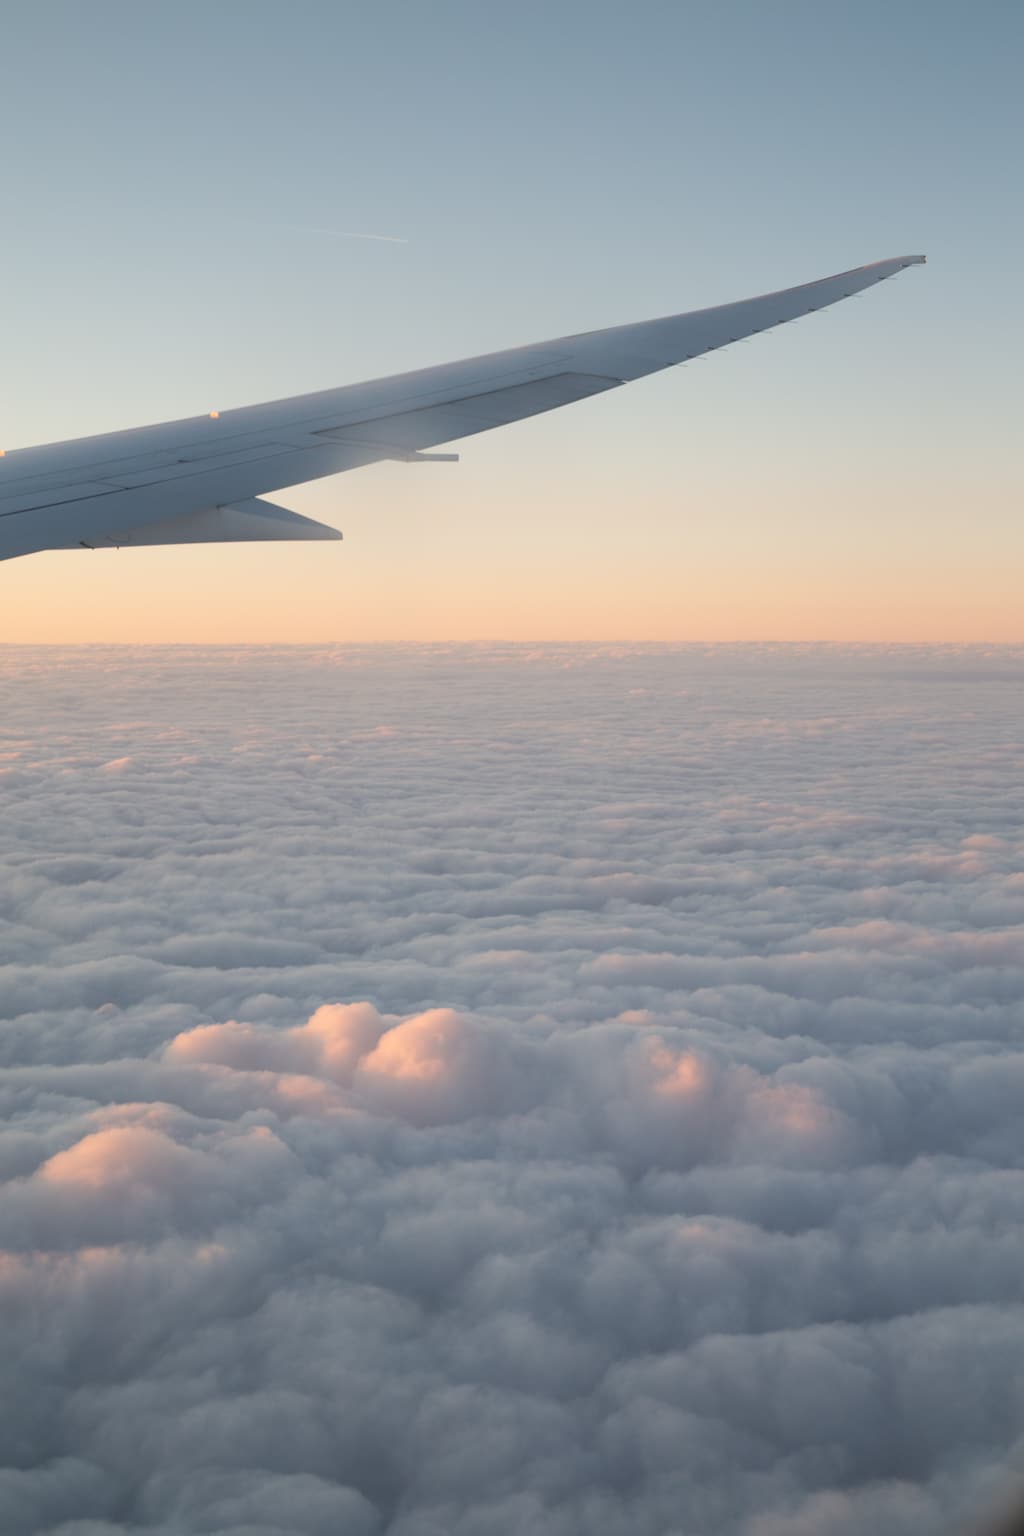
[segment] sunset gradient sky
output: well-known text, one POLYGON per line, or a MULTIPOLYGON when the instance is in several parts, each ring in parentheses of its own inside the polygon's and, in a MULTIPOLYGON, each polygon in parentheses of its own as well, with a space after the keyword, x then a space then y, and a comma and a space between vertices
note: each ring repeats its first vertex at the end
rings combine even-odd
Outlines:
POLYGON ((1019 425, 1023 212, 1018 190, 1024 12, 1015 0, 963 4, 688 3, 522 0, 513 7, 458 0, 279 4, 253 0, 143 8, 126 0, 40 0, 5 17, 4 140, 0 445, 11 449, 359 380, 555 335, 736 299, 903 252, 927 251, 930 264, 827 313, 569 410, 468 441, 460 466, 381 466, 281 495, 283 503, 343 528, 345 544, 43 554, 0 565, 0 639, 19 641, 267 641, 459 639, 685 639, 1022 640, 1019 425), (402 242, 343 238, 351 231, 399 237, 402 242))

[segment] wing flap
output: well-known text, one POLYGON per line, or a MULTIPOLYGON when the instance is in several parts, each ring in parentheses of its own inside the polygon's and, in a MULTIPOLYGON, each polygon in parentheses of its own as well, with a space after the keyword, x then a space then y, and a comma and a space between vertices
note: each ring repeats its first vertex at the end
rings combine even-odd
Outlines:
POLYGON ((275 540, 340 540, 344 536, 334 528, 260 498, 253 498, 240 502, 206 509, 183 516, 118 531, 91 544, 84 540, 78 542, 82 547, 99 548, 220 542, 243 542, 275 540))
POLYGON ((465 397, 438 405, 426 406, 400 414, 376 417, 317 433, 335 442, 363 442, 414 450, 468 436, 573 403, 619 386, 622 380, 612 377, 566 372, 549 377, 465 397))

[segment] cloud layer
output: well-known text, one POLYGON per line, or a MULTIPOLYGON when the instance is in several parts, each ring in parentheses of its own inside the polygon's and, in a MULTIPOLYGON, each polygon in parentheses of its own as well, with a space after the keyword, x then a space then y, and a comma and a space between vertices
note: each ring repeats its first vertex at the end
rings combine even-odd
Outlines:
POLYGON ((0 1106, 1 1527, 10 1534, 217 1536, 635 1536, 917 1533, 986 1503, 1024 1433, 1024 751, 1020 728, 1024 654, 973 650, 433 647, 414 649, 9 651, 0 655, 0 1106))

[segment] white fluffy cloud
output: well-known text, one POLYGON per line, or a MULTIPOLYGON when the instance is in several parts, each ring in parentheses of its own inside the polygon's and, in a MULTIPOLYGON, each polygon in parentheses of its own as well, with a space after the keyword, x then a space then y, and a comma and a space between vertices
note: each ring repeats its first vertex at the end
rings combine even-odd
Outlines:
POLYGON ((909 1536, 989 1499, 1024 1436, 1024 858, 1023 655, 1008 650, 433 648, 414 650, 11 650, 0 656, 0 1182, 0 1527, 11 1535, 668 1536, 698 1530, 738 1536, 909 1536))

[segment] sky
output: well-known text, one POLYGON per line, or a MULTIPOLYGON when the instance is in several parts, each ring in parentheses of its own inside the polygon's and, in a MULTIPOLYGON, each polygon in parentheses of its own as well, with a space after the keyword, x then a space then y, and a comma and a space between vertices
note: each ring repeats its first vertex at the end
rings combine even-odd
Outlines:
POLYGON ((48 553, 0 566, 0 638, 17 641, 734 640, 1020 641, 1022 635, 1019 409, 1022 100, 1018 89, 1024 15, 1015 0, 962 4, 672 3, 590 0, 349 4, 252 0, 142 7, 127 0, 38 0, 6 10, 0 132, 5 145, 0 283, 4 306, 0 447, 55 441, 369 378, 557 335, 738 299, 893 255, 926 252, 930 263, 836 309, 577 407, 467 441, 460 465, 381 466, 282 494, 282 502, 344 529, 343 545, 48 553))
POLYGON ((4 648, 0 658, 0 1210, 0 1526, 8 1536, 867 1536, 973 1531, 1024 1451, 1024 1151, 1021 1138, 1024 800, 1019 706, 1024 647, 430 646, 4 648))

